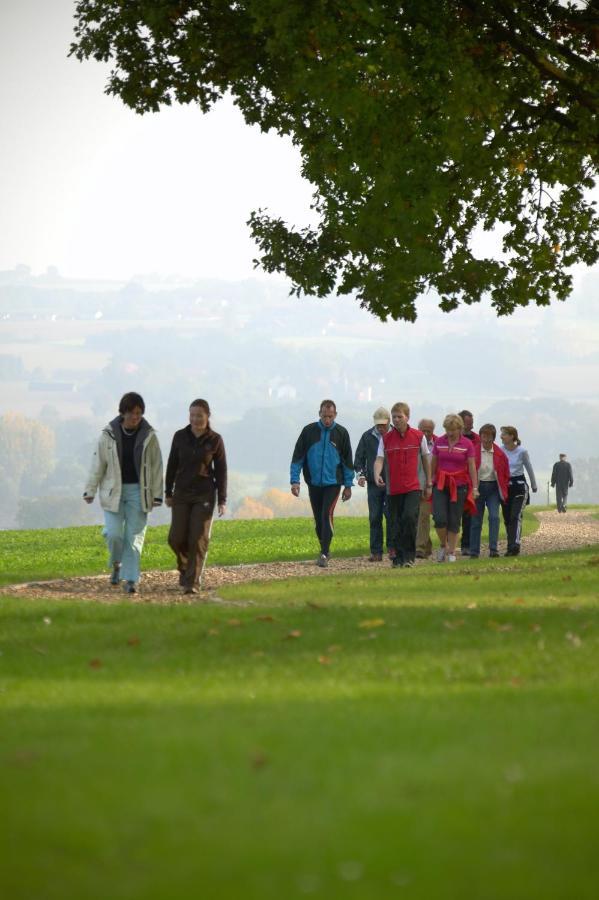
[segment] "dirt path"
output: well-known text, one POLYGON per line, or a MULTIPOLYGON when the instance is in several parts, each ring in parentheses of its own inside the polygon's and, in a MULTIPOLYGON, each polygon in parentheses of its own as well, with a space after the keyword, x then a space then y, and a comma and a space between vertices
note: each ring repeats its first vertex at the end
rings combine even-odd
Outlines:
MULTIPOLYGON (((204 589, 199 596, 183 597, 177 583, 177 573, 173 571, 144 572, 140 594, 131 599, 136 602, 173 603, 207 601, 220 602, 216 592, 221 586, 256 581, 278 580, 301 576, 329 577, 345 573, 380 570, 387 567, 388 563, 377 564, 369 563, 366 557, 344 559, 332 559, 329 568, 324 570, 316 567, 313 561, 301 562, 288 562, 208 567, 204 577, 204 589)), ((564 515, 551 511, 537 513, 541 525, 536 533, 524 539, 521 554, 526 555, 574 549, 599 544, 599 520, 594 519, 591 512, 584 510, 573 510, 564 515)), ((126 599, 119 589, 109 586, 107 575, 100 575, 15 585, 0 589, 2 593, 15 596, 92 600, 109 603, 126 599)), ((435 565, 431 560, 417 560, 417 567, 435 565)), ((482 550, 483 555, 487 549, 484 544, 482 550)), ((500 552, 504 549, 500 543, 500 552)))

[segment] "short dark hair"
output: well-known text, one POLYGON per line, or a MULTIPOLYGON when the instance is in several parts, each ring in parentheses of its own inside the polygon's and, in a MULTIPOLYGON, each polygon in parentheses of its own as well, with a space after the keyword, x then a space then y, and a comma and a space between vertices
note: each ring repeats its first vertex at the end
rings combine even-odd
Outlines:
POLYGON ((469 416, 474 419, 472 412, 466 409, 464 409, 458 413, 463 420, 465 416, 469 416))
POLYGON ((121 415, 128 412, 132 412, 135 408, 139 407, 144 414, 145 412, 145 404, 141 395, 135 392, 128 392, 123 395, 119 404, 118 410, 121 415))
POLYGON ((496 437, 496 429, 494 425, 490 423, 483 425, 479 430, 479 435, 482 436, 483 432, 491 433, 494 441, 496 437))
POLYGON ((323 408, 326 408, 330 407, 334 408, 335 412, 337 412, 336 407, 336 405, 334 401, 329 399, 326 399, 321 402, 319 409, 319 412, 322 412, 323 408))
POLYGON ((208 417, 211 415, 210 407, 207 401, 203 399, 194 399, 190 405, 190 409, 194 407, 199 407, 203 409, 206 413, 208 417))

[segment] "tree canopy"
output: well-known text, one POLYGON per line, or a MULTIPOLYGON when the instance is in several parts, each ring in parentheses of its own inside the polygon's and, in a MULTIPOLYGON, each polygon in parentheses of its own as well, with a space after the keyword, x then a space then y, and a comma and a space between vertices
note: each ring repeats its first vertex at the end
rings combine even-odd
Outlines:
POLYGON ((229 91, 247 122, 290 136, 302 155, 302 174, 313 185, 318 227, 299 229, 259 209, 248 220, 265 270, 286 273, 296 294, 353 294, 380 319, 416 319, 416 298, 431 290, 445 312, 489 294, 500 316, 532 302, 542 306, 570 295, 574 263, 594 264, 599 257, 598 220, 589 193, 595 182, 599 160, 599 16, 596 0, 586 3, 549 0, 193 0, 77 0, 73 54, 80 59, 93 58, 113 64, 106 90, 140 113, 159 110, 164 104, 197 102, 205 112, 229 91), (482 229, 501 233, 502 251, 485 259, 473 249, 473 237, 482 229))

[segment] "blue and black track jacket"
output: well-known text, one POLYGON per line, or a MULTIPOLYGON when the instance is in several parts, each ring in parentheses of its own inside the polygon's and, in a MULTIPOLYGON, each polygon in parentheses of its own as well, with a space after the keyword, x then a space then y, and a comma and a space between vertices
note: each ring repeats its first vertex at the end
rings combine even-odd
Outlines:
POLYGON ((348 431, 342 426, 335 423, 328 429, 319 420, 304 427, 297 441, 293 454, 290 470, 290 484, 300 483, 300 472, 302 472, 307 485, 319 486, 341 485, 352 487, 354 474, 351 444, 348 431))

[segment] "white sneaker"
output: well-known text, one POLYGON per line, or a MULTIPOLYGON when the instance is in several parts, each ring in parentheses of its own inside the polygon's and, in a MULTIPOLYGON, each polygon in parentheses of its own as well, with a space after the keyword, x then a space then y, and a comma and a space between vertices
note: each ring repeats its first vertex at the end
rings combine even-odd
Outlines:
POLYGON ((445 561, 445 548, 440 548, 439 550, 438 548, 436 555, 436 559, 438 563, 441 563, 445 561))
POLYGON ((452 554, 448 554, 447 557, 447 562, 450 563, 455 563, 456 561, 456 556, 452 554))

